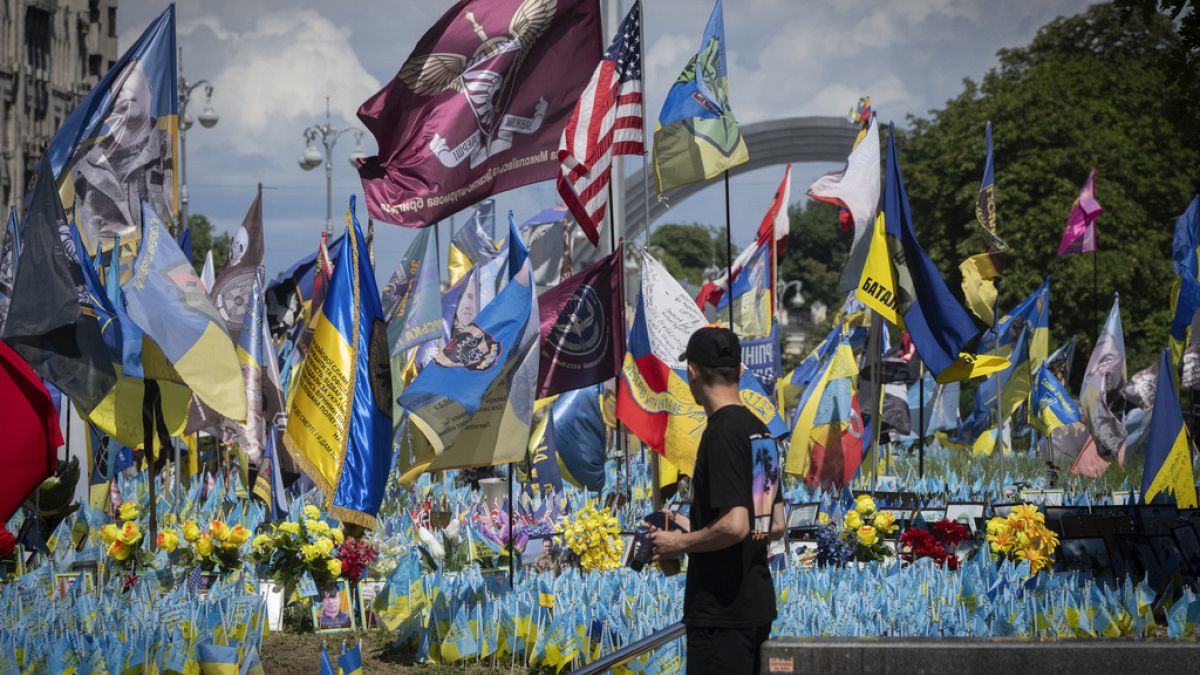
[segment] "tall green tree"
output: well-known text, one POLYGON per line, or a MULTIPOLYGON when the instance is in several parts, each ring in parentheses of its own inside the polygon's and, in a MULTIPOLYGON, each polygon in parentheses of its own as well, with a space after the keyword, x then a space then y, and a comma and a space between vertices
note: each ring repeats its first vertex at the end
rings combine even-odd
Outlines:
POLYGON ((188 223, 192 233, 192 264, 198 270, 202 268, 208 251, 212 250, 213 255, 214 269, 219 271, 224 265, 229 255, 232 244, 232 237, 227 231, 214 236, 213 225, 204 214, 189 214, 188 223))
POLYGON ((686 281, 695 287, 703 284, 706 279, 705 271, 711 268, 724 267, 726 260, 724 239, 712 228, 698 223, 686 224, 671 223, 658 226, 650 235, 649 242, 653 251, 673 277, 680 281, 686 281))
POLYGON ((928 119, 910 118, 911 128, 897 139, 916 229, 922 243, 955 288, 956 267, 965 257, 983 250, 984 240, 972 212, 984 163, 984 124, 993 121, 999 233, 1012 247, 1001 293, 1001 309, 1010 307, 1035 289, 1045 275, 1052 274, 1051 327, 1053 344, 1079 335, 1075 380, 1080 375, 1115 290, 1120 295, 1130 370, 1146 366, 1165 343, 1169 324, 1170 252, 1173 219, 1188 205, 1200 168, 1200 141, 1168 113, 1188 95, 1161 66, 1162 60, 1179 49, 1179 38, 1170 20, 1161 14, 1128 13, 1108 4, 1093 6, 1081 15, 1057 19, 1041 29, 1028 47, 999 51, 999 64, 977 84, 967 79, 963 91, 928 119), (1079 188, 1092 167, 1097 169, 1096 195, 1106 211, 1100 218, 1096 270, 1098 297, 1093 308, 1093 255, 1055 255, 1065 223, 1079 188))

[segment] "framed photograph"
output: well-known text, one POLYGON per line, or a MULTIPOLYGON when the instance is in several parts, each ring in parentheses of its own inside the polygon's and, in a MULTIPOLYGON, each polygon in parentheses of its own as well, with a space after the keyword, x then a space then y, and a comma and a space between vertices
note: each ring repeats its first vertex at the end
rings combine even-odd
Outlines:
POLYGON ((806 503, 798 503, 790 505, 787 518, 787 529, 791 529, 815 525, 818 517, 820 506, 820 502, 810 502, 806 503))
POLYGON ((54 598, 63 598, 70 592, 77 583, 83 583, 82 590, 86 593, 91 593, 94 589, 94 577, 91 572, 77 571, 65 573, 58 573, 54 575, 54 598))
POLYGON ((1014 507, 1022 505, 1020 502, 1013 502, 1011 503, 1004 503, 992 504, 992 512, 995 517, 1007 517, 1014 507))
POLYGON ((1033 504, 1044 507, 1053 506, 1062 506, 1064 502, 1065 491, 1060 489, 1052 489, 1050 490, 1022 490, 1020 494, 1023 502, 1033 504))
POLYGON ((358 586, 360 604, 359 609, 359 621, 364 630, 382 627, 383 623, 373 609, 373 604, 376 597, 386 584, 386 579, 365 578, 357 582, 358 586))
POLYGON ((1183 562, 1190 570, 1194 577, 1200 578, 1200 537, 1192 524, 1178 526, 1172 532, 1181 554, 1183 562))
POLYGON ((946 517, 946 508, 942 507, 935 508, 923 508, 918 510, 917 513, 923 521, 929 524, 940 521, 946 517))
POLYGON ((1121 506, 1134 505, 1137 503, 1137 494, 1132 491, 1114 491, 1111 493, 1113 505, 1121 506))
POLYGON ((1079 571, 1090 572, 1094 578, 1115 578, 1112 561, 1105 540, 1101 537, 1084 537, 1082 538, 1067 538, 1062 540, 1056 557, 1059 564, 1059 568, 1064 571, 1079 571))
POLYGON ((985 506, 983 502, 952 502, 947 504, 944 515, 945 518, 957 523, 963 524, 975 531, 975 519, 984 517, 985 506))
POLYGON ((550 557, 553 546, 553 537, 549 535, 544 536, 530 537, 521 556, 522 564, 529 565, 550 557))
POLYGON ((353 631, 356 627, 356 618, 350 597, 348 583, 340 581, 321 588, 312 609, 312 617, 315 632, 319 634, 328 633, 353 631))

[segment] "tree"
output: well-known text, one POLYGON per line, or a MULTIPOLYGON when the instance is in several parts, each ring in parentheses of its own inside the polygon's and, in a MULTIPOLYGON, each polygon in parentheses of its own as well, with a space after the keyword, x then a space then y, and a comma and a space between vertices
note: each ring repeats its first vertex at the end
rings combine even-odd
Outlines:
POLYGON ((226 232, 221 233, 214 238, 213 233, 213 225, 204 214, 189 214, 188 223, 192 233, 192 264, 197 269, 202 269, 207 253, 211 249, 213 253, 214 270, 220 270, 228 258, 232 244, 232 236, 226 232))
POLYGON ((698 286, 706 281, 706 270, 716 267, 724 268, 726 257, 724 238, 716 230, 698 223, 690 224, 665 224, 655 229, 650 236, 649 241, 652 249, 671 275, 681 282, 685 281, 694 286, 698 286))
POLYGON ((965 80, 964 91, 927 119, 910 118, 911 129, 896 139, 919 240, 957 291, 957 265, 968 256, 982 251, 985 243, 972 211, 984 165, 984 123, 993 121, 999 234, 1012 246, 999 303, 1007 309, 1034 290, 1046 274, 1052 274, 1051 326, 1053 343, 1080 336, 1075 372, 1077 381, 1115 292, 1120 292, 1130 372, 1150 362, 1165 343, 1169 324, 1170 248, 1174 218, 1187 206, 1198 177, 1200 143, 1167 114, 1186 94, 1159 65, 1180 46, 1170 20, 1159 14, 1125 13, 1110 5, 1095 5, 1081 15, 1057 19, 1041 29, 1029 47, 999 51, 999 66, 987 73, 980 84, 965 80), (1106 210, 1099 220, 1099 252, 1096 259, 1099 296, 1094 310, 1092 255, 1056 256, 1057 247, 1073 200, 1092 166, 1097 169, 1096 195, 1106 210))
POLYGON ((1168 113, 1191 134, 1200 134, 1200 10, 1194 0, 1117 0, 1116 6, 1127 12, 1139 12, 1143 20, 1157 12, 1161 12, 1178 27, 1179 44, 1163 55, 1159 64, 1173 81, 1187 95, 1171 100, 1168 113))
POLYGON ((830 321, 842 305, 845 298, 837 292, 838 281, 848 258, 854 231, 842 232, 838 226, 837 208, 825 202, 810 201, 805 204, 793 206, 789 209, 789 237, 786 251, 778 262, 778 276, 781 281, 799 280, 803 283, 802 294, 809 306, 819 301, 828 306, 830 321))

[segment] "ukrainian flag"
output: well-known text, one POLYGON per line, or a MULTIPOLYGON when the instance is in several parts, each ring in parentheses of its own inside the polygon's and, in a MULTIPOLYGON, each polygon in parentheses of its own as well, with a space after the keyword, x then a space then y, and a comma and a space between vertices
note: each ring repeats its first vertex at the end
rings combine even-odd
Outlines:
POLYGON ((1044 363, 1038 369, 1032 390, 1033 412, 1029 420, 1042 434, 1049 436, 1056 428, 1082 421, 1080 410, 1065 387, 1044 363))
POLYGON ((916 237, 895 144, 894 124, 889 126, 887 178, 884 196, 884 212, 877 218, 856 296, 864 303, 894 325, 908 331, 922 360, 940 383, 979 376, 1007 367, 1007 361, 982 355, 965 354, 963 350, 978 333, 978 329, 968 313, 949 291, 937 267, 925 252, 916 237))
MULTIPOLYGON (((111 65, 106 73, 65 120, 45 152, 59 186, 59 195, 65 208, 76 207, 76 190, 73 172, 76 166, 88 163, 101 167, 111 159, 101 152, 101 157, 92 156, 91 148, 103 148, 101 142, 113 134, 114 107, 120 95, 135 92, 142 86, 149 96, 148 113, 154 129, 142 143, 148 151, 144 156, 153 158, 155 163, 147 167, 147 179, 152 174, 173 178, 179 175, 178 158, 178 101, 175 16, 175 4, 170 4, 145 30, 135 43, 111 65), (156 147, 164 139, 166 147, 156 147)), ((155 199, 156 206, 175 214, 178 210, 175 180, 162 187, 161 199, 155 199)), ((137 237, 137 213, 129 213, 129 222, 109 222, 104 225, 112 229, 124 228, 131 237, 137 237)), ((113 241, 91 241, 84 237, 90 253, 112 247, 113 241)), ((135 121, 125 121, 127 135, 136 136, 140 129, 133 129, 135 121)), ((142 151, 136 147, 123 149, 142 151)), ((112 147, 121 148, 118 141, 112 147)))
POLYGON ((357 645, 351 649, 345 650, 338 658, 338 665, 343 675, 362 675, 362 669, 361 646, 357 645))
POLYGON ((239 668, 238 661, 238 653, 235 647, 216 645, 207 640, 196 645, 197 658, 202 675, 238 675, 239 668))
POLYGON ((812 459, 813 446, 829 447, 851 421, 854 391, 852 378, 859 373, 848 339, 844 337, 839 340, 831 357, 827 359, 815 383, 804 391, 790 440, 785 467, 787 473, 798 476, 806 476, 809 472, 812 459))
MULTIPOLYGON (((244 422, 247 415, 247 401, 239 364, 233 344, 194 269, 154 212, 143 200, 142 205, 143 230, 141 247, 135 260, 133 276, 122 287, 126 297, 126 310, 131 320, 150 338, 186 385, 208 406, 226 418, 244 422)), ((147 379, 165 379, 153 377, 148 368, 151 360, 145 357, 149 343, 143 343, 143 361, 147 379)))
POLYGON ((1200 307, 1200 195, 1193 198, 1185 212, 1179 216, 1174 226, 1172 249, 1172 266, 1177 278, 1174 283, 1171 298, 1171 308, 1173 319, 1170 331, 1170 343, 1174 363, 1178 363, 1182 355, 1193 316, 1200 307))
POLYGON ((1150 425, 1141 490, 1144 503, 1151 503, 1157 495, 1165 493, 1171 495, 1179 508, 1196 508, 1197 500, 1191 455, 1191 449, 1181 410, 1169 349, 1164 349, 1160 358, 1159 381, 1150 425))
POLYGON ((746 144, 729 103, 722 1, 717 0, 702 37, 700 50, 689 62, 669 91, 660 114, 653 141, 653 167, 659 195, 682 185, 706 180, 748 161, 749 156, 746 144))
POLYGON ((336 518, 364 527, 374 528, 391 463, 391 380, 387 339, 377 286, 364 239, 354 211, 355 199, 352 195, 349 206, 350 236, 338 255, 326 295, 316 318, 313 338, 299 375, 283 441, 300 467, 324 493, 336 518))
POLYGON ((181 434, 186 426, 192 393, 187 387, 179 384, 180 376, 167 364, 161 351, 152 342, 144 341, 142 332, 126 313, 117 271, 120 265, 113 260, 106 289, 84 247, 77 228, 71 226, 71 232, 76 248, 81 254, 84 287, 95 308, 103 342, 113 362, 116 384, 93 409, 80 411, 92 424, 122 445, 131 448, 142 448, 145 439, 142 414, 145 372, 158 381, 163 419, 169 434, 175 436, 181 434))
POLYGON ((997 328, 986 331, 981 337, 976 350, 981 354, 996 354, 1007 358, 1011 353, 1022 328, 1029 327, 1032 331, 1029 346, 1029 355, 1031 366, 1035 371, 1048 358, 1049 350, 1049 327, 1050 277, 1047 275, 1042 285, 1022 301, 1009 313, 1001 317, 997 328))

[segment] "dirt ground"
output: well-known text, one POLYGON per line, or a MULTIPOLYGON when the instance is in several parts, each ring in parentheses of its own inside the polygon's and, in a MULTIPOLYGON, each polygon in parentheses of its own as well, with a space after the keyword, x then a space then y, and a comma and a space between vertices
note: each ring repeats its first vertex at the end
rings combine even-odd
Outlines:
POLYGON ((418 673, 424 675, 435 675, 455 673, 467 673, 473 675, 483 675, 497 673, 537 673, 520 668, 512 670, 506 667, 488 667, 480 665, 442 665, 414 664, 414 653, 392 648, 390 635, 380 630, 361 633, 352 633, 325 636, 279 632, 270 633, 263 641, 261 657, 267 674, 282 673, 290 675, 319 672, 321 646, 326 643, 332 664, 336 667, 336 656, 341 653, 342 640, 346 639, 348 644, 362 638, 363 675, 371 675, 375 673, 418 673))

